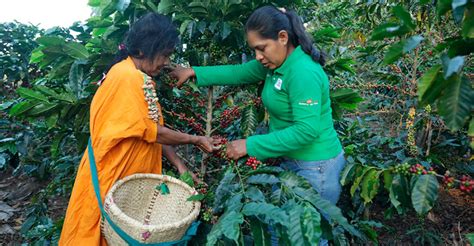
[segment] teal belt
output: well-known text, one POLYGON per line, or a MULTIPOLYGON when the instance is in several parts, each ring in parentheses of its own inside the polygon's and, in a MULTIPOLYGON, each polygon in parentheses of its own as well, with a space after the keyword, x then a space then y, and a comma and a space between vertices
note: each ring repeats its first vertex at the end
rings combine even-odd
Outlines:
POLYGON ((91 141, 89 137, 88 148, 88 153, 89 157, 92 180, 93 185, 94 189, 98 202, 101 214, 105 218, 116 233, 126 242, 130 245, 134 246, 138 245, 157 246, 164 246, 187 245, 188 241, 192 238, 192 236, 196 235, 197 229, 200 223, 199 221, 193 222, 182 239, 174 241, 169 242, 153 243, 143 243, 138 241, 130 236, 125 232, 117 225, 115 224, 105 211, 103 207, 102 200, 100 194, 100 190, 96 164, 91 141))

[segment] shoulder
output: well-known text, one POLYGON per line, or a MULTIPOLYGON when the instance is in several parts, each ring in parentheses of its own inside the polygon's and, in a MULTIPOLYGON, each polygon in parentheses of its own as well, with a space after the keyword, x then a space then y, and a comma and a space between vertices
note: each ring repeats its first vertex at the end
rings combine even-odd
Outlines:
POLYGON ((143 74, 137 69, 136 68, 133 62, 130 58, 128 58, 114 65, 109 71, 106 77, 112 80, 117 80, 124 81, 124 83, 132 82, 137 81, 143 81, 143 74))
POLYGON ((132 98, 143 98, 143 90, 144 78, 142 73, 138 70, 136 68, 132 60, 126 59, 114 65, 108 72, 104 81, 100 86, 94 96, 95 100, 100 100, 96 98, 101 98, 104 100, 118 99, 129 100, 132 98))
POLYGON ((288 77, 292 83, 303 84, 307 85, 312 84, 317 84, 321 86, 328 83, 328 79, 327 75, 320 64, 312 60, 311 56, 304 54, 296 61, 292 64, 288 72, 288 77))

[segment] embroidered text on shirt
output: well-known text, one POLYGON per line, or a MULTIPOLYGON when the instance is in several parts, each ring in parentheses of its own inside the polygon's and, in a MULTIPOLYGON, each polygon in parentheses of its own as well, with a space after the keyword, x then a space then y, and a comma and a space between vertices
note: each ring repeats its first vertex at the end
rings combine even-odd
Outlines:
POLYGON ((316 100, 309 99, 298 103, 299 105, 306 106, 310 106, 317 105, 318 103, 318 101, 316 100))

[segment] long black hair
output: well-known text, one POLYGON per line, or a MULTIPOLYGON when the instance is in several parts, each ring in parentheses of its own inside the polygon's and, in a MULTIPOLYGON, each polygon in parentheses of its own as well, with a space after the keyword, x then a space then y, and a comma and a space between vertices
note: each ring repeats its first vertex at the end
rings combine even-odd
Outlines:
POLYGON ((119 49, 112 63, 107 70, 107 71, 115 64, 125 59, 129 56, 136 58, 153 60, 157 55, 170 56, 179 41, 178 32, 176 27, 172 22, 170 18, 160 14, 151 12, 144 15, 135 22, 132 25, 130 29, 127 33, 124 42, 119 47, 119 49))
POLYGON ((283 30, 287 32, 289 37, 289 41, 294 47, 300 45, 303 51, 312 57, 313 60, 324 66, 325 62, 325 54, 323 53, 314 46, 312 38, 309 35, 305 30, 302 20, 295 11, 289 10, 280 10, 273 6, 263 6, 254 11, 247 20, 246 25, 246 32, 251 31, 255 31, 265 38, 277 40, 279 32, 283 30))

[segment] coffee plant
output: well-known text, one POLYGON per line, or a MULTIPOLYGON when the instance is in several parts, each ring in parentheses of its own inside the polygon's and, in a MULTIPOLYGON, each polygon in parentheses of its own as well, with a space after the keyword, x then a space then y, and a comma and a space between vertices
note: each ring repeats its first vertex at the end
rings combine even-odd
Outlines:
MULTIPOLYGON (((22 235, 26 242, 45 244, 57 242, 62 220, 52 221, 47 200, 57 196, 67 197, 72 187, 75 170, 85 148, 89 134, 88 123, 90 102, 97 86, 130 25, 145 12, 154 11, 171 16, 181 34, 181 42, 172 58, 174 63, 186 66, 237 64, 252 60, 253 53, 246 44, 243 27, 249 14, 259 6, 270 4, 297 10, 318 47, 328 54, 328 62, 324 69, 330 77, 332 109, 336 128, 343 144, 348 163, 341 176, 344 191, 340 203, 335 206, 324 200, 304 179, 275 165, 276 160, 258 160, 250 156, 234 162, 226 159, 223 148, 212 154, 204 154, 191 146, 179 146, 178 153, 204 183, 194 184, 190 174, 181 175, 181 179, 197 188, 199 194, 189 199, 203 201, 200 220, 204 221, 194 245, 269 245, 272 231, 282 245, 313 245, 322 238, 331 240, 336 245, 373 242, 378 243, 378 230, 384 226, 382 221, 371 220, 371 210, 378 203, 390 204, 384 213, 406 216, 413 210, 421 218, 426 217, 436 204, 440 188, 457 189, 472 195, 473 179, 472 151, 474 138, 472 68, 474 3, 470 1, 314 1, 258 0, 126 1, 92 0, 88 3, 95 13, 84 23, 76 23, 69 28, 54 28, 46 31, 18 23, 1 23, 0 70, 1 76, 0 171, 12 166, 16 173, 24 173, 48 182, 45 188, 33 197, 21 229, 22 235)), ((268 118, 260 98, 263 84, 234 87, 226 86, 199 88, 192 80, 180 88, 174 87, 174 82, 165 72, 156 78, 157 90, 167 126, 180 131, 219 138, 222 146, 228 141, 267 132, 268 118)), ((414 243, 438 244, 439 240, 421 224, 407 231, 414 243)), ((165 166, 165 174, 177 176, 174 171, 165 166)))

